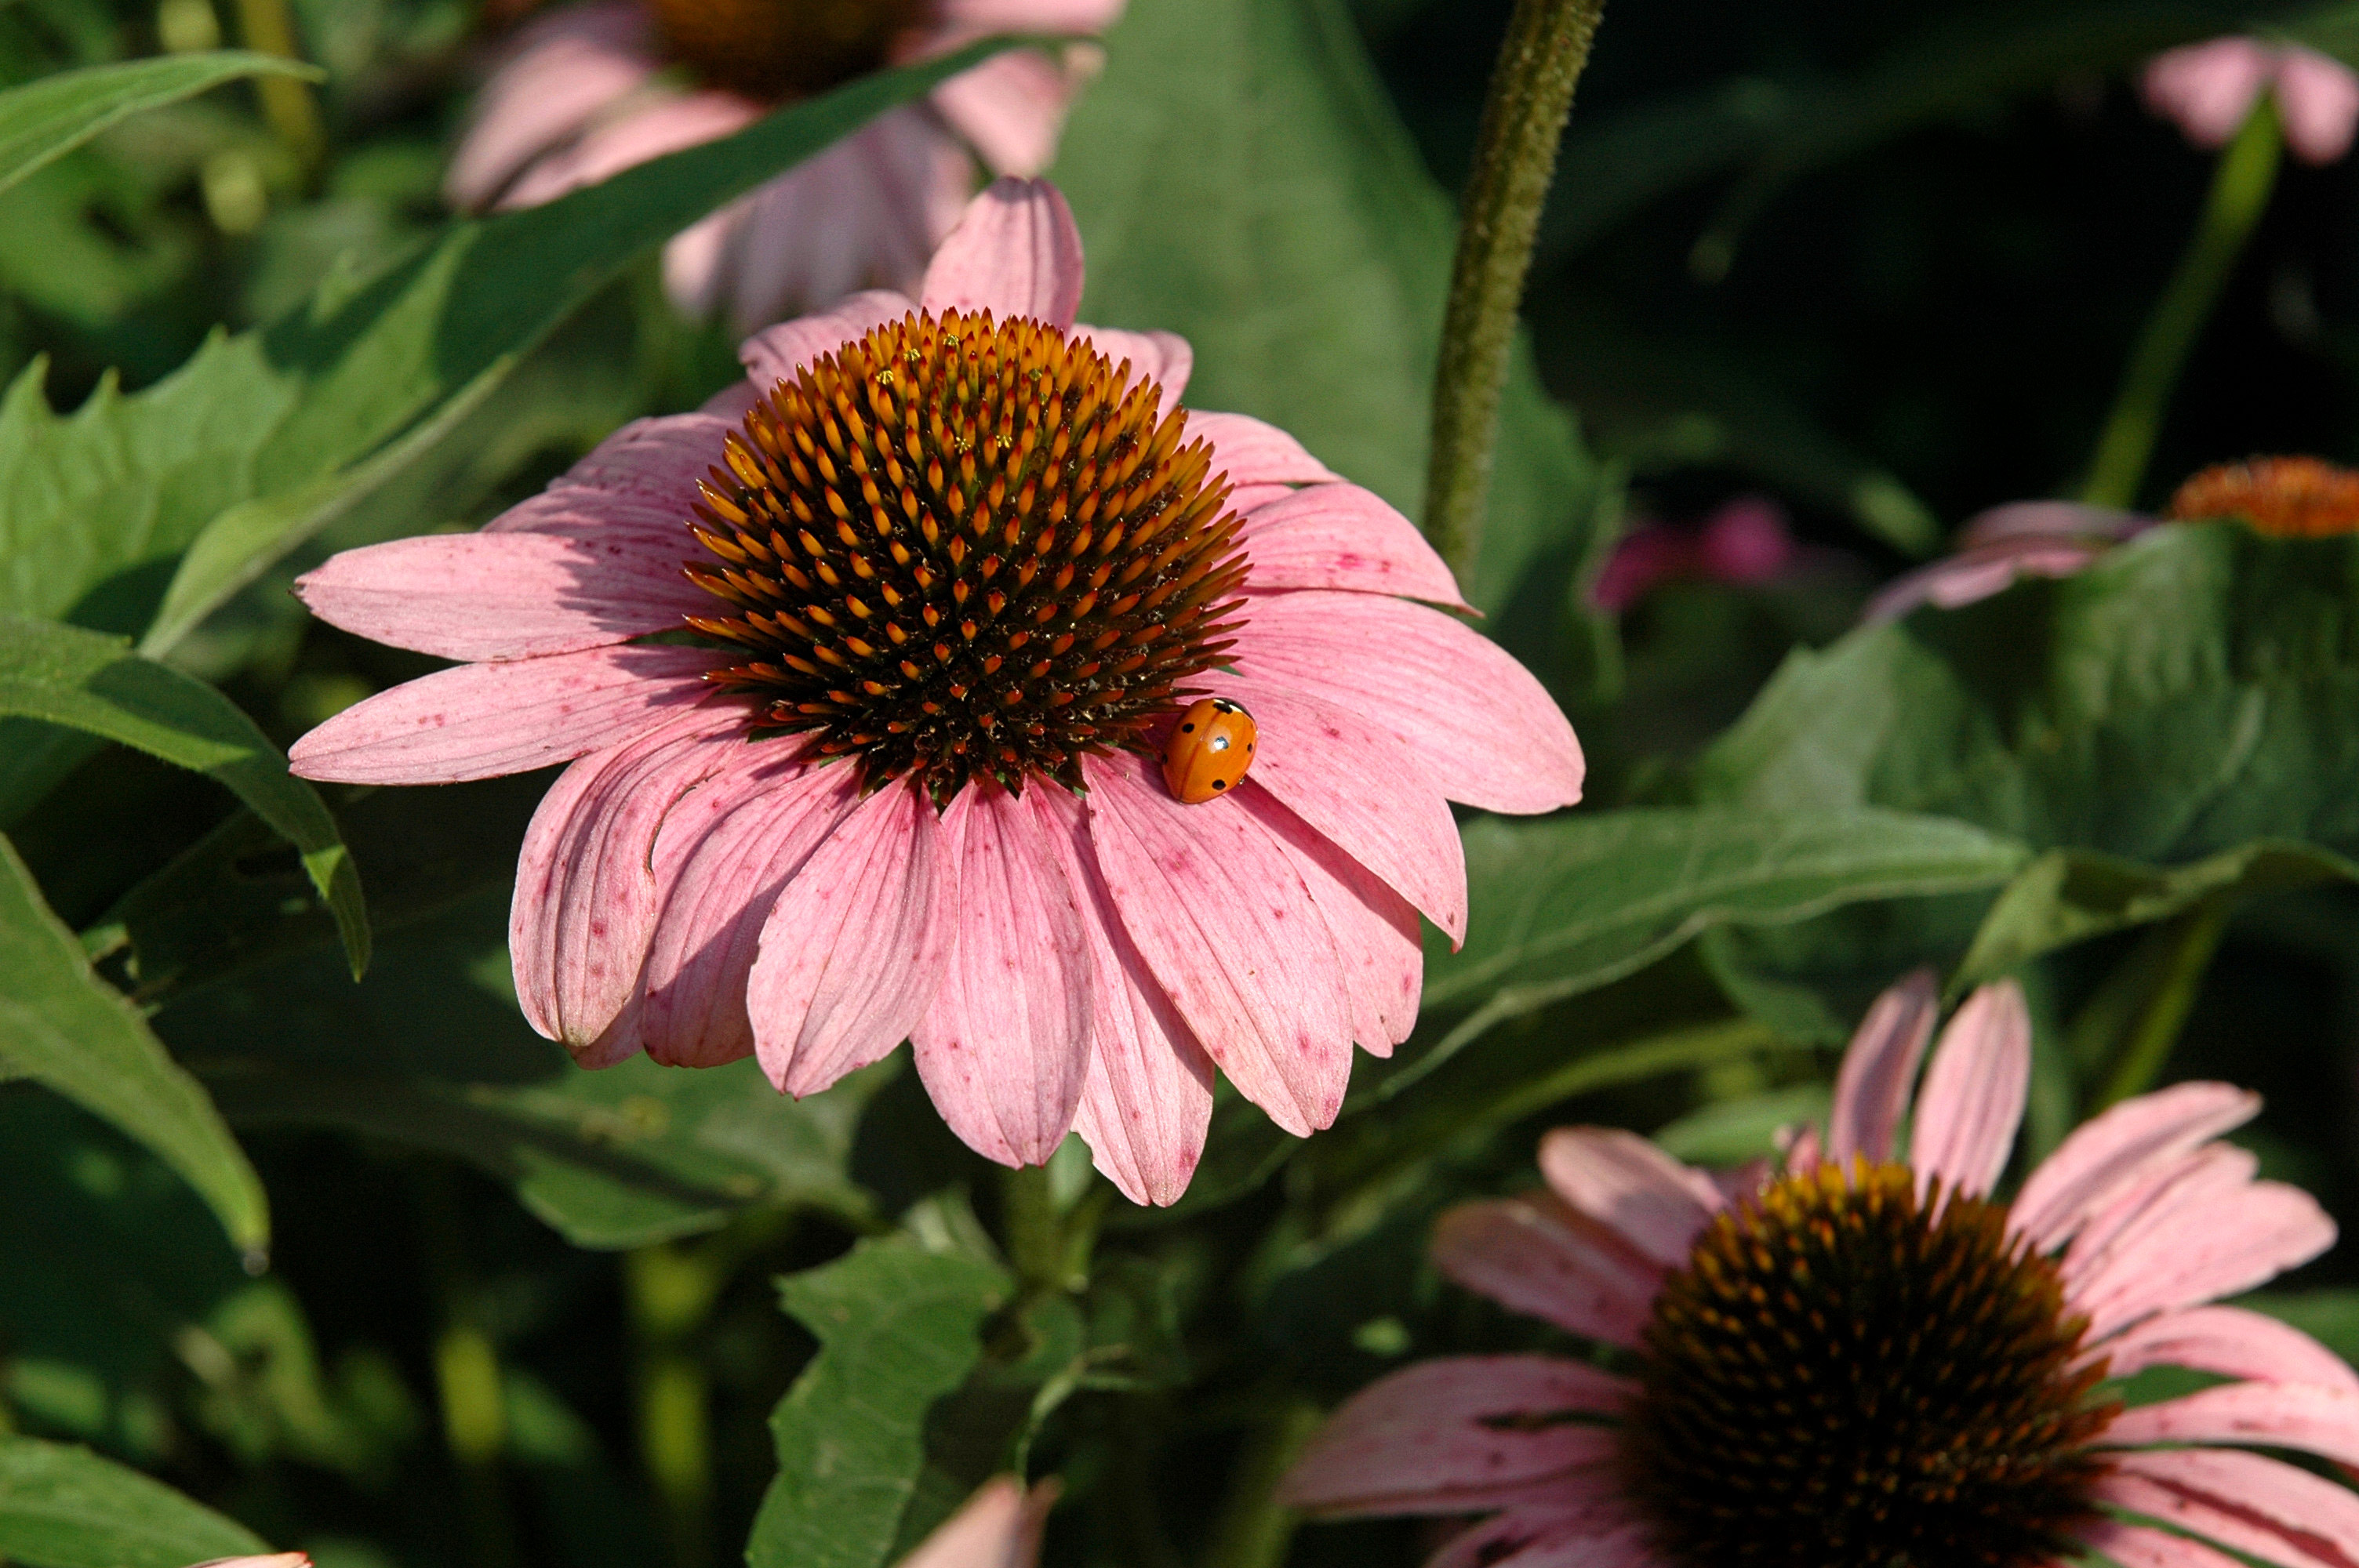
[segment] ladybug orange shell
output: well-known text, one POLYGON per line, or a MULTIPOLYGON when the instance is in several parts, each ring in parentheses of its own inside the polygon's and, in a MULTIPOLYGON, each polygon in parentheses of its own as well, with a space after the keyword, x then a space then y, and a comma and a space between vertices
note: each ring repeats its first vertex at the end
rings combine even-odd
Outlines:
POLYGON ((1234 788, 1252 764, 1257 733, 1256 722, 1244 708, 1226 699, 1205 697, 1195 702, 1185 710, 1167 744, 1163 770, 1166 784, 1175 797, 1186 804, 1203 804, 1234 788))

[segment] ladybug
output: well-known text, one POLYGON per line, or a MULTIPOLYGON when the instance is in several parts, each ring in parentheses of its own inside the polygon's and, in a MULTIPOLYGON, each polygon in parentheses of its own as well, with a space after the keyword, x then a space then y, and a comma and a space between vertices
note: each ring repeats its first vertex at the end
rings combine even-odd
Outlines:
POLYGON ((1203 804, 1227 792, 1242 780, 1252 764, 1258 729, 1249 713, 1240 705, 1222 698, 1209 697, 1197 700, 1185 710, 1167 744, 1163 770, 1167 785, 1177 799, 1187 804, 1203 804))

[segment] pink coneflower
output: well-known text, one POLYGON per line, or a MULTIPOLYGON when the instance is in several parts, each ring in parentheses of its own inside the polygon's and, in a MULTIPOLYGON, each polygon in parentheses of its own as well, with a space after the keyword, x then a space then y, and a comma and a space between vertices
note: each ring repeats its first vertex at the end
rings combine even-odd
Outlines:
POLYGON ((2223 146, 2234 136, 2264 90, 2274 93, 2288 146, 2305 162, 2319 166, 2338 160, 2349 151, 2359 124, 2359 77, 2339 60, 2309 49, 2268 45, 2250 38, 2231 37, 2171 49, 2149 61, 2141 79, 2142 94, 2152 112, 2175 123, 2190 142, 2204 149, 2223 146))
POLYGON ((2290 1568, 2339 1568, 2359 1560, 2359 1496, 2245 1446, 2277 1447, 2359 1464, 2359 1377, 2323 1346, 2271 1318, 2210 1302, 2256 1286, 2331 1246, 2334 1227, 2307 1194, 2255 1177, 2255 1157, 2216 1139, 2254 1114, 2256 1098, 2223 1084, 2189 1083, 2119 1104, 2074 1131, 2007 1202, 1994 1197, 2026 1103, 2029 1022, 2012 982, 1977 990, 1946 1029, 1917 1099, 1906 1160, 1895 1147, 1936 1008, 1930 979, 1919 975, 1879 1000, 1845 1055, 1825 1134, 1805 1134, 1777 1172, 1706 1174, 1625 1131, 1582 1127, 1549 1133, 1539 1152, 1546 1194, 1460 1207, 1439 1222, 1431 1254, 1451 1280, 1615 1351, 1604 1364, 1532 1354, 1429 1361, 1378 1382, 1339 1410, 1287 1479, 1291 1502, 1334 1515, 1493 1515, 1445 1545, 1428 1568, 2048 1568, 2096 1550, 2128 1568, 2228 1568, 2223 1547, 2290 1568), (2125 1411, 2107 1380, 2168 1364, 2225 1381, 2125 1411))
POLYGON ((1403 516, 1261 421, 1180 406, 1192 353, 1179 337, 1075 327, 1082 251, 1063 198, 1047 183, 1002 180, 978 198, 930 267, 919 302, 875 291, 750 339, 735 410, 646 420, 621 430, 549 489, 471 535, 412 538, 339 555, 298 585, 314 613, 364 636, 469 663, 378 695, 310 733, 292 752, 306 777, 394 784, 479 778, 574 760, 530 825, 519 869, 510 940, 525 1013, 591 1066, 632 1055, 701 1066, 755 1054, 782 1090, 809 1095, 912 1038, 919 1073, 949 1123, 977 1151, 1008 1164, 1042 1162, 1077 1125, 1103 1169, 1134 1199, 1170 1202, 1185 1186, 1205 1137, 1213 1063, 1288 1130, 1305 1135, 1336 1115, 1355 1041, 1382 1054, 1411 1028, 1421 983, 1419 912, 1456 938, 1466 916, 1462 853, 1447 799, 1506 812, 1546 812, 1578 798, 1583 762, 1571 727, 1536 680, 1494 644, 1439 609, 1459 602, 1451 575, 1403 516), (1174 800, 1154 759, 1191 693, 1231 699, 1258 721, 1259 757, 1237 787, 1201 806, 1174 800))
POLYGON ((2025 577, 2063 578, 2073 575, 2109 548, 2152 525, 2153 519, 2125 512, 2070 503, 2043 501, 2008 503, 1979 514, 1960 531, 1957 551, 1894 579, 1873 597, 1862 615, 1869 622, 1896 619, 1926 603, 1951 610, 1991 597, 2025 577))
MULTIPOLYGON (((781 103, 832 87, 874 69, 940 56, 989 33, 1092 34, 1119 17, 1123 0, 594 0, 558 10, 528 25, 485 88, 445 180, 448 198, 464 208, 533 206, 647 160, 734 133, 781 103)), ((680 309, 701 318, 726 309, 743 331, 828 305, 862 287, 914 288, 975 189, 977 157, 995 174, 1033 176, 1052 161, 1066 107, 1096 56, 1078 45, 1058 61, 1036 50, 1009 50, 940 85, 924 101, 886 113, 846 139, 676 236, 664 253, 666 285, 680 309)))
POLYGON ((1659 522, 1645 522, 1631 529, 1617 544, 1591 592, 1593 603, 1614 612, 1625 611, 1662 582, 1689 577, 1738 585, 1772 581, 1793 567, 1801 554, 1781 507, 1761 496, 1742 496, 1726 503, 1698 528, 1684 528, 1659 522))

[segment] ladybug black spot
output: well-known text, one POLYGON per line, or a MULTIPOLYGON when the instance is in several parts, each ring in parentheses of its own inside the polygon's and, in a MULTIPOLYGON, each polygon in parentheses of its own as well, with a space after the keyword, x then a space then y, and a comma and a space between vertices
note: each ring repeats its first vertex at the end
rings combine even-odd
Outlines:
POLYGON ((1180 727, 1181 733, 1189 733, 1192 732, 1195 727, 1192 723, 1183 723, 1180 727))
POLYGON ((1212 781, 1213 789, 1217 791, 1225 790, 1227 781, 1217 778, 1212 781))

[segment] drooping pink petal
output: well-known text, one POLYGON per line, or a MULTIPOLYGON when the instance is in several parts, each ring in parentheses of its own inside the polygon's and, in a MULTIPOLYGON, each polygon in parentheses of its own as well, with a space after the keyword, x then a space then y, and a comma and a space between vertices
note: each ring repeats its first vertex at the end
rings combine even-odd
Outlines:
POLYGON ((1062 330, 1071 328, 1082 289, 1083 265, 1081 236, 1061 192, 1047 181, 1001 178, 974 199, 928 268, 920 299, 926 309, 990 310, 996 319, 1033 318, 1062 330))
POLYGON ((776 1086, 800 1098, 889 1054, 923 1018, 947 969, 957 898, 956 868, 947 855, 932 806, 917 787, 898 783, 880 790, 849 815, 787 885, 764 924, 747 995, 760 1063, 776 1086))
POLYGON ((1180 334, 1160 330, 1137 332, 1083 325, 1074 328, 1075 334, 1088 339, 1097 350, 1118 366, 1127 360, 1135 374, 1153 381, 1163 392, 1162 406, 1168 409, 1180 400, 1192 371, 1192 346, 1180 334))
POLYGON ((625 170, 663 156, 733 135, 762 116, 760 105, 725 92, 696 92, 655 102, 592 127, 570 146, 538 161, 508 188, 495 205, 504 211, 539 206, 578 189, 602 182, 625 170))
POLYGON ((1961 551, 2025 537, 2076 537, 2092 541, 2121 542, 2154 525, 2154 519, 2137 513, 2060 501, 2028 501, 2010 503, 1989 508, 1969 519, 1961 528, 1956 539, 1961 551))
MULTIPOLYGON (((1042 174, 1053 161, 1065 113, 1078 74, 1038 49, 1011 49, 941 82, 929 94, 931 103, 996 175, 1032 178, 1042 174)), ((1026 25, 1024 31, 1038 32, 1038 23, 1026 25)))
POLYGON ((745 764, 715 777, 674 807, 657 839, 654 874, 666 893, 645 965, 640 1027, 647 1054, 666 1065, 711 1067, 754 1054, 756 1038, 745 998, 763 926, 787 883, 860 801, 857 771, 848 764, 806 765, 800 749, 775 741, 746 747, 745 764))
POLYGON ((1877 592, 1862 611, 1862 622, 1870 624, 1897 620, 1927 603, 1944 610, 1962 608, 1998 594, 2025 576, 2056 579, 2076 575, 2108 546, 2102 541, 2075 537, 2023 535, 1965 550, 1918 568, 1892 580, 1877 592))
POLYGON ((1027 1489, 1017 1477, 1001 1475, 985 1483, 957 1512, 929 1534, 912 1553, 899 1561, 898 1568, 1032 1568, 1037 1562, 1046 1517, 1058 1491, 1053 1482, 1027 1489))
POLYGON ((942 26, 962 29, 964 37, 980 37, 989 33, 1091 34, 1103 31, 1123 15, 1123 0, 940 0, 936 13, 942 26))
MULTIPOLYGON (((705 321, 719 312, 728 278, 728 258, 739 242, 747 211, 746 204, 742 199, 712 212, 673 236, 662 248, 661 265, 666 293, 677 309, 690 319, 705 321)), ((736 383, 715 396, 732 400, 719 408, 709 399, 702 411, 739 419, 751 401, 751 387, 736 383)))
POLYGON ((1257 736, 1252 779, 1347 854, 1378 876, 1449 935, 1454 946, 1463 939, 1467 907, 1462 842, 1447 803, 1409 747, 1392 733, 1359 715, 1287 686, 1214 671, 1207 671, 1196 682, 1213 695, 1234 700, 1256 717, 1257 736))
POLYGON ((2210 1305, 2158 1314, 2095 1346, 2090 1354, 2106 1358, 2109 1377, 2124 1378, 2150 1366, 2166 1365, 2185 1367, 2232 1378, 2342 1388, 2359 1394, 2359 1377, 2341 1357, 2293 1326, 2256 1312, 2232 1306, 2210 1305))
POLYGON ((1854 1035, 1841 1064, 1827 1125, 1826 1153, 1832 1162, 1848 1169, 1856 1156, 1876 1163, 1891 1159, 1896 1135, 1939 1010, 1936 982, 1930 968, 1918 968, 1878 996, 1854 1035))
POLYGON ((2093 1211, 2154 1162, 2171 1160, 2250 1119, 2259 1109, 2259 1097, 2223 1083, 2190 1082, 2122 1102, 2076 1129, 2027 1178, 2010 1209, 2010 1228, 2042 1251, 2050 1251, 2070 1238, 2093 1211))
POLYGON ((777 382, 793 379, 814 362, 886 323, 900 319, 916 308, 907 297, 889 289, 870 289, 852 295, 828 309, 767 328, 742 341, 737 353, 751 384, 765 395, 777 382))
POLYGON ((1365 718, 1407 742, 1446 797, 1502 813, 1538 813, 1578 800, 1585 764, 1571 725, 1537 679, 1495 643, 1438 611, 1378 595, 1306 590, 1255 600, 1247 624, 1238 631, 1232 662, 1245 676, 1294 687, 1365 718), (1383 650, 1381 682, 1369 682, 1371 649, 1383 650))
POLYGON ((2233 1449, 2195 1448, 2169 1451, 2125 1452, 2110 1456, 2114 1477, 2098 1487, 2102 1499, 2191 1530, 2269 1560, 2288 1546, 2327 1553, 2318 1560, 2343 1568, 2359 1560, 2359 1497, 2345 1487, 2274 1459, 2233 1449), (2223 1516, 2277 1539, 2267 1546, 2250 1546, 2212 1527, 2223 1516), (2141 1490, 2133 1502, 2114 1491, 2113 1481, 2132 1478, 2195 1508, 2184 1517, 2156 1490, 2141 1490))
POLYGON ((651 548, 640 537, 620 535, 600 542, 527 533, 446 535, 412 537, 342 552, 296 580, 296 593, 320 619, 371 640, 455 660, 516 659, 601 646, 680 626, 684 615, 707 612, 713 600, 680 569, 694 542, 682 530, 669 548, 651 548))
POLYGON ((1635 1349, 1662 1282, 1663 1271, 1613 1228, 1552 1198, 1527 1197, 1462 1205, 1447 1211, 1435 1225, 1429 1253, 1443 1275, 1519 1313, 1549 1321, 1573 1333, 1635 1349))
POLYGON ((1669 1269, 1684 1263, 1699 1233, 1723 1202, 1708 1176, 1676 1161, 1648 1141, 1626 1130, 1593 1126, 1555 1129, 1543 1137, 1538 1152, 1539 1170, 1552 1190, 1573 1207, 1613 1228, 1639 1250, 1669 1269))
POLYGON ((915 1060, 930 1097, 952 1130, 975 1151, 1007 1166, 1045 1164, 1071 1128, 1085 1079, 1095 1011, 1093 960, 1082 898, 1056 837, 1064 827, 1040 798, 1058 786, 1038 782, 1019 798, 992 784, 970 784, 941 817, 945 856, 954 866, 958 895, 950 961, 931 1005, 911 1033, 915 1060))
POLYGON ((1240 534, 1252 561, 1251 589, 1316 589, 1397 595, 1467 611, 1451 571, 1407 518, 1371 492, 1347 482, 1309 485, 1243 515, 1240 534))
POLYGON ((2021 991, 2013 980, 1978 987, 1944 1029, 1917 1102, 1909 1156, 1921 1196, 1935 1180, 1949 1193, 1975 1198, 1988 1194, 2005 1167, 2026 1107, 2030 1066, 2030 1022, 2021 991))
POLYGON ((1342 481, 1342 478, 1311 455, 1296 438, 1277 427, 1245 415, 1190 409, 1185 432, 1188 438, 1207 440, 1212 447, 1212 472, 1224 475, 1236 487, 1277 484, 1294 485, 1342 481))
POLYGON ((1417 912, 1391 888, 1251 780, 1233 794, 1238 808, 1254 816, 1279 845, 1309 892, 1332 939, 1351 1022, 1351 1037, 1375 1056, 1385 1057, 1413 1031, 1421 993, 1422 947, 1417 912))
POLYGON ((2103 1553, 2121 1568, 2240 1568, 2235 1560, 2198 1541, 2147 1527, 2111 1519, 2103 1519, 2074 1530, 2077 1541, 2103 1553))
POLYGON ((2359 77, 2338 59, 2307 49, 2290 48, 2278 52, 2275 68, 2276 96, 2287 145, 2300 160, 2317 167, 2337 161, 2349 152, 2359 125, 2359 77))
POLYGON ((2334 1224, 2309 1194, 2283 1183, 2254 1183, 2224 1195, 2180 1205, 2157 1202, 2155 1218, 2115 1247, 2104 1265, 2071 1291, 2071 1305, 2091 1317, 2091 1334, 2100 1336, 2150 1313, 2193 1305, 2256 1287, 2328 1249, 2335 1236, 2334 1224))
POLYGON ((568 5, 537 19, 519 33, 509 59, 479 92, 473 122, 453 156, 443 184, 446 196, 456 207, 479 208, 488 204, 528 161, 582 131, 605 108, 644 84, 662 65, 654 52, 647 11, 627 0, 596 0, 591 4, 568 5))
POLYGON ((1290 1506, 1334 1517, 1476 1511, 1500 1491, 1611 1458, 1615 1445, 1612 1428, 1562 1417, 1614 1414, 1633 1394, 1629 1382, 1581 1363, 1540 1355, 1443 1358, 1412 1366, 1365 1389, 1336 1411, 1280 1483, 1280 1498, 1290 1506))
POLYGON ((2096 1441, 2107 1446, 2129 1447, 2151 1444, 2213 1444, 2288 1448, 2350 1465, 2359 1465, 2359 1395, 2346 1390, 2279 1383, 2238 1382, 2221 1385, 2175 1399, 2124 1410, 2096 1441))
POLYGON ((1307 887, 1268 830, 1228 799, 1191 806, 1174 801, 1148 762, 1126 753, 1085 761, 1091 836, 1100 871, 1134 943, 1183 1020, 1242 1093, 1298 1137, 1330 1124, 1340 1107, 1350 1067, 1351 1018, 1331 935, 1307 887))
POLYGON ((575 1049, 590 1044, 609 1028, 635 994, 659 906, 659 889, 651 867, 655 839, 665 816, 680 796, 734 759, 744 714, 737 706, 718 703, 690 710, 632 741, 576 762, 545 795, 529 826, 521 849, 509 921, 509 942, 518 1004, 536 1030, 575 1049))
POLYGON ((293 773, 323 781, 375 784, 433 784, 486 778, 546 767, 627 741, 711 692, 702 676, 717 661, 713 652, 689 647, 617 646, 517 661, 464 665, 403 684, 345 709, 297 741, 289 754, 293 773))
POLYGON ((2150 111, 2175 123, 2189 140, 2202 148, 2223 147, 2239 128, 2270 77, 2274 63, 2273 52, 2250 38, 2234 36, 2174 49, 2156 57, 2146 68, 2139 85, 2150 111))

